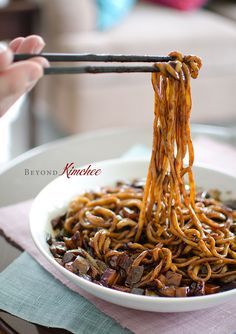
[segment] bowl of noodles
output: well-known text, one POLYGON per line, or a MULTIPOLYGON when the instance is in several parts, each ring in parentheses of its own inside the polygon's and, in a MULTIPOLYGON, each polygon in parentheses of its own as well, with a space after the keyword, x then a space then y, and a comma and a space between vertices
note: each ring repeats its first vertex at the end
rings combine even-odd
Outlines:
POLYGON ((155 100, 154 105, 153 138, 152 152, 150 161, 139 159, 117 159, 93 164, 93 173, 87 173, 87 167, 59 177, 43 189, 34 201, 30 215, 30 225, 33 238, 41 253, 62 273, 81 288, 98 297, 110 302, 127 307, 148 311, 165 312, 180 312, 196 310, 214 306, 236 296, 236 178, 218 171, 194 165, 194 151, 190 130, 191 92, 190 87, 190 78, 196 78, 201 67, 201 59, 195 56, 183 56, 179 53, 171 52, 171 62, 156 64, 152 76, 155 100))
MULTIPOLYGON (((137 234, 137 230, 132 222, 138 221, 137 213, 140 209, 145 174, 148 167, 148 160, 119 159, 110 161, 106 161, 94 164, 103 171, 99 176, 74 176, 69 179, 65 176, 61 176, 44 188, 36 198, 31 209, 30 220, 31 231, 34 240, 41 253, 61 272, 71 281, 90 293, 107 301, 123 306, 147 311, 166 312, 172 312, 191 311, 208 307, 214 306, 236 297, 236 285, 233 285, 235 272, 231 267, 232 275, 226 275, 230 265, 215 254, 208 257, 200 250, 188 250, 188 241, 179 244, 175 241, 182 240, 180 236, 176 235, 173 242, 162 244, 166 237, 164 232, 158 237, 152 230, 152 225, 147 229, 152 231, 150 236, 147 240, 143 239, 135 241, 131 234, 137 234), (85 203, 89 209, 83 218, 86 231, 91 231, 92 236, 88 239, 93 240, 94 253, 90 251, 90 246, 83 243, 76 233, 65 232, 63 228, 66 213, 72 218, 67 223, 66 229, 70 229, 78 219, 75 215, 85 203), (212 269, 211 274, 225 272, 226 276, 212 277, 206 281, 208 264, 212 269), (112 213, 119 200, 121 204, 115 217, 112 213), (117 217, 117 227, 107 234, 117 217), (123 281, 117 280, 117 273, 125 275, 123 281), (109 215, 113 215, 108 226, 104 222, 109 215), (130 275, 123 274, 129 267, 133 269, 130 275), (171 263, 167 265, 169 254, 169 249, 172 257, 171 263), (196 266, 198 274, 196 282, 194 274, 196 266), (103 221, 95 218, 104 217, 103 221), (102 228, 96 227, 102 223, 102 228), (134 260, 131 265, 130 258, 134 260), (128 230, 133 231, 125 234, 128 230)), ((198 193, 198 206, 204 205, 206 211, 213 207, 212 212, 219 217, 222 224, 227 215, 224 207, 216 207, 219 202, 218 193, 213 191, 211 196, 211 189, 221 189, 222 199, 228 200, 230 190, 230 198, 235 198, 236 178, 216 171, 201 167, 193 168, 197 185, 201 188, 198 193)), ((224 252, 222 245, 223 237, 220 238, 220 246, 216 245, 211 251, 224 252)), ((211 230, 207 224, 206 230, 211 230)))

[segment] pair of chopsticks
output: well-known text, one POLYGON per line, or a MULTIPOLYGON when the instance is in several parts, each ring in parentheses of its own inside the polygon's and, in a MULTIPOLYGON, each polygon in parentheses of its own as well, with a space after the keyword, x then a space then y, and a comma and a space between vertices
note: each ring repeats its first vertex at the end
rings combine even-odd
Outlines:
MULTIPOLYGON (((14 61, 20 61, 29 59, 35 57, 43 57, 52 62, 104 62, 135 63, 139 62, 142 63, 146 63, 150 62, 154 63, 159 62, 167 62, 175 60, 169 56, 135 55, 127 55, 91 54, 76 54, 54 53, 43 53, 39 54, 14 54, 14 61)), ((138 66, 132 66, 128 65, 124 66, 107 66, 88 66, 58 67, 60 66, 45 68, 44 70, 44 74, 73 74, 90 73, 94 74, 99 73, 130 73, 134 72, 138 73, 149 72, 158 72, 158 68, 154 66, 148 66, 144 65, 138 66)))

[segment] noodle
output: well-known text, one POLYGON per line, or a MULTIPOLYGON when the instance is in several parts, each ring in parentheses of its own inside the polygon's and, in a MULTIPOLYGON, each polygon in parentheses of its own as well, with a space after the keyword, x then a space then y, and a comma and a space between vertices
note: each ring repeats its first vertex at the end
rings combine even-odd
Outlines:
POLYGON ((223 284, 235 281, 236 271, 235 212, 214 197, 206 198, 201 194, 196 195, 194 178, 192 170, 194 159, 194 151, 190 131, 191 93, 189 77, 196 78, 201 67, 201 60, 195 56, 183 56, 179 53, 173 51, 170 55, 175 61, 154 64, 161 71, 152 73, 152 83, 155 94, 152 153, 145 185, 137 181, 130 184, 120 183, 111 188, 103 188, 98 192, 90 192, 79 196, 70 203, 67 214, 52 221, 54 228, 59 228, 60 232, 54 241, 50 238, 49 242, 51 251, 59 263, 79 275, 96 283, 122 291, 148 295, 179 296, 199 295, 218 292, 223 284), (189 162, 183 164, 187 156, 189 162))

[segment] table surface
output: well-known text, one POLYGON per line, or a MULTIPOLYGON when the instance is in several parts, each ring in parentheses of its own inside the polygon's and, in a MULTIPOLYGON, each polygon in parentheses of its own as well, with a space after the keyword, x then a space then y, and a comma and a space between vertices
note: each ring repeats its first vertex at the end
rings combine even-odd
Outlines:
MULTIPOLYGON (((121 129, 101 130, 96 132, 83 134, 70 137, 48 144, 42 146, 27 152, 9 163, 0 170, 0 189, 4 189, 4 194, 1 190, 0 206, 10 205, 17 202, 32 198, 49 182, 56 177, 52 175, 25 175, 25 170, 29 170, 35 172, 45 170, 61 170, 67 162, 74 162, 80 166, 96 161, 115 158, 120 156, 125 152, 135 145, 140 144, 150 147, 152 134, 150 129, 132 128, 121 129)), ((0 334, 3 327, 9 325, 19 333, 25 334, 48 333, 55 333, 59 334, 68 333, 68 331, 54 329, 50 329, 40 326, 35 326, 27 322, 7 314, 0 312, 0 334)), ((193 125, 192 130, 193 138, 203 134, 222 141, 232 143, 236 145, 236 133, 232 130, 219 127, 214 127, 193 125)), ((1 256, 0 265, 0 271, 7 267, 20 253, 20 250, 17 249, 0 235, 0 252, 1 256)), ((12 330, 5 327, 5 333, 17 333, 12 330)))

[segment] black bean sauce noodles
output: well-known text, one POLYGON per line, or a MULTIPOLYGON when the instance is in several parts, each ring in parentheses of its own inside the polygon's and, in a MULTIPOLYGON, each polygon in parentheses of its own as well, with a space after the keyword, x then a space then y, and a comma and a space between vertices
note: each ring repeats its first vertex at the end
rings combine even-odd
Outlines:
POLYGON ((236 208, 232 205, 226 206, 215 193, 196 192, 193 172, 194 152, 190 130, 191 95, 190 78, 196 78, 201 67, 201 59, 195 56, 183 56, 177 52, 173 52, 169 55, 176 60, 166 63, 155 64, 161 71, 152 73, 152 80, 155 96, 152 153, 146 180, 137 180, 130 182, 118 182, 115 186, 102 188, 98 191, 92 191, 80 195, 71 202, 65 214, 52 220, 52 226, 56 233, 54 237, 49 236, 48 241, 50 249, 56 261, 70 271, 97 284, 125 292, 151 296, 184 297, 216 293, 228 289, 236 288, 236 208))

